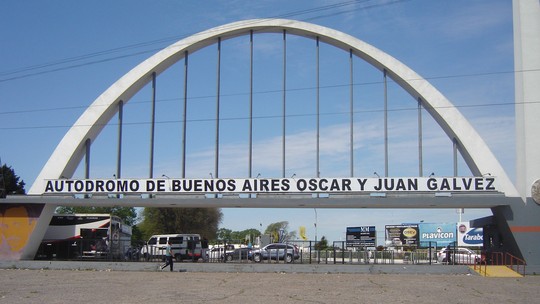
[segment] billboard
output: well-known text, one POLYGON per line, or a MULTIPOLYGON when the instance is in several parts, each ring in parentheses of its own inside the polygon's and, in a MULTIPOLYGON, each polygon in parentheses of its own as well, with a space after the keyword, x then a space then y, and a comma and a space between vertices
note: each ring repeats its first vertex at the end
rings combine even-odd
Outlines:
POLYGON ((445 247, 456 242, 457 238, 456 229, 456 223, 419 223, 419 231, 420 237, 419 239, 422 244, 427 246, 430 241, 433 246, 435 242, 437 247, 445 247))
POLYGON ((477 247, 483 247, 483 228, 470 228, 469 222, 461 222, 457 224, 457 242, 458 246, 477 247))
POLYGON ((418 237, 419 235, 418 224, 405 224, 403 225, 385 225, 385 240, 387 246, 394 246, 398 247, 405 246, 418 246, 418 237))
POLYGON ((361 226, 359 227, 346 227, 346 243, 347 247, 376 247, 376 231, 375 226, 361 226))

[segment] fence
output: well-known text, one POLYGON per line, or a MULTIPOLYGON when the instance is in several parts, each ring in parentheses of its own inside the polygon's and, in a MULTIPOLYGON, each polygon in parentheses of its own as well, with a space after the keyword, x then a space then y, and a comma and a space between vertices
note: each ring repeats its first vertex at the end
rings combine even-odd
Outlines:
MULTIPOLYGON (((285 243, 296 247, 298 254, 288 261, 282 255, 270 256, 261 260, 260 263, 282 263, 317 264, 347 264, 351 265, 374 264, 420 264, 429 265, 444 262, 438 259, 436 246, 429 246, 425 248, 416 248, 375 250, 362 248, 351 248, 345 247, 345 242, 334 242, 333 246, 319 250, 313 241, 303 241, 297 240, 285 243)), ((141 246, 131 246, 126 242, 121 241, 117 244, 112 244, 104 249, 100 249, 97 245, 104 240, 76 239, 68 242, 58 243, 43 243, 38 252, 35 259, 64 260, 107 260, 140 262, 145 261, 154 262, 164 260, 165 250, 160 248, 147 248, 148 256, 141 256, 141 246), (95 249, 91 246, 96 245, 95 249)), ((222 241, 213 244, 210 249, 203 249, 201 258, 184 259, 183 262, 234 263, 254 263, 251 251, 246 245, 240 245, 240 242, 228 241, 222 241)), ((456 261, 456 257, 451 260, 456 261)))
MULTIPOLYGON (((298 253, 298 257, 291 260, 290 263, 311 264, 432 264, 437 262, 436 249, 431 247, 412 251, 394 250, 384 250, 380 251, 355 248, 346 248, 343 242, 338 242, 341 247, 335 246, 320 250, 316 248, 314 241, 290 241, 285 244, 296 246, 298 253)), ((248 254, 238 253, 242 248, 232 247, 227 243, 219 243, 209 250, 207 256, 206 262, 218 262, 253 263, 253 256, 248 254)), ((268 257, 261 259, 260 263, 287 263, 282 254, 275 252, 268 257)), ((334 245, 338 243, 334 242, 334 245)))

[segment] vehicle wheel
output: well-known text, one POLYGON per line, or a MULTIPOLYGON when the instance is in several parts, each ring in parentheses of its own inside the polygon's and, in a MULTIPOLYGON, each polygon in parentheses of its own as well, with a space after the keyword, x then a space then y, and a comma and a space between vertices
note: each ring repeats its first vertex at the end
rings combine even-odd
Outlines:
POLYGON ((233 260, 233 259, 232 255, 227 255, 226 257, 226 261, 230 261, 229 262, 233 260))
POLYGON ((175 255, 175 258, 176 262, 182 262, 182 260, 183 260, 181 255, 175 255))
POLYGON ((261 261, 261 255, 259 254, 255 254, 253 258, 253 259, 255 262, 260 263, 261 261))
POLYGON ((145 261, 149 261, 149 254, 148 253, 144 253, 143 256, 143 258, 145 261))
POLYGON ((285 258, 286 263, 291 263, 293 260, 293 258, 291 254, 287 254, 285 258))

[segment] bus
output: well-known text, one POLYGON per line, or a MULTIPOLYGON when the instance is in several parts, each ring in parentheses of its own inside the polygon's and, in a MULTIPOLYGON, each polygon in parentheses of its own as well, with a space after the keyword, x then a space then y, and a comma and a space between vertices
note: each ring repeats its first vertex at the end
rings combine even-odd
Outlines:
POLYGON ((109 214, 54 214, 49 225, 36 256, 36 259, 113 259, 118 260, 123 258, 125 253, 129 248, 131 244, 132 227, 123 223, 119 217, 109 214))

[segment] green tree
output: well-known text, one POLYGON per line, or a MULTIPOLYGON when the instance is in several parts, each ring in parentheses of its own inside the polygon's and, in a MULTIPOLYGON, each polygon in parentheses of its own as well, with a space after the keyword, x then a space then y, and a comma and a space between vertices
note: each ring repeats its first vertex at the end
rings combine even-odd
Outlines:
POLYGON ((248 241, 248 240, 253 243, 255 239, 261 235, 261 233, 258 229, 252 228, 250 229, 245 229, 247 230, 240 231, 238 236, 240 240, 248 241))
MULTIPOLYGON (((20 180, 20 177, 16 175, 16 174, 12 167, 5 164, 0 167, 0 189, 5 189, 3 194, 25 194, 25 182, 22 180, 20 180)), ((0 192, 0 197, 2 195, 0 192)))
POLYGON ((328 248, 328 242, 325 236, 322 236, 320 240, 315 245, 315 249, 318 250, 324 250, 328 248))
POLYGON ((134 225, 137 219, 137 213, 134 207, 89 207, 85 206, 69 207, 61 206, 56 209, 55 212, 61 214, 67 214, 84 213, 82 214, 96 213, 111 214, 117 216, 126 224, 130 226, 134 225))
POLYGON ((232 231, 231 229, 221 228, 217 230, 217 240, 224 240, 243 243, 249 241, 253 242, 256 237, 260 236, 261 232, 257 229, 252 228, 241 231, 232 231))
POLYGON ((222 212, 217 208, 154 208, 146 207, 143 212, 143 220, 139 226, 145 237, 147 238, 154 234, 185 233, 198 233, 202 237, 210 240, 216 238, 219 224, 222 219, 222 212))
POLYGON ((142 244, 149 239, 145 238, 144 237, 142 232, 139 228, 138 225, 134 225, 133 227, 132 225, 132 236, 131 238, 132 244, 136 244, 137 245, 142 244))
POLYGON ((217 230, 216 237, 217 240, 228 240, 232 239, 233 232, 231 229, 221 228, 217 230))
POLYGON ((291 240, 296 238, 296 231, 289 232, 288 227, 289 224, 288 221, 283 221, 274 223, 268 225, 265 231, 265 234, 267 234, 271 235, 275 243, 279 241, 282 242, 287 240, 291 240), (279 232, 283 231, 283 233, 282 234, 279 232))

